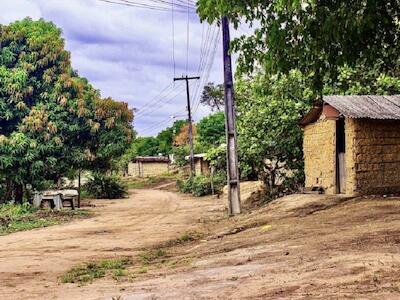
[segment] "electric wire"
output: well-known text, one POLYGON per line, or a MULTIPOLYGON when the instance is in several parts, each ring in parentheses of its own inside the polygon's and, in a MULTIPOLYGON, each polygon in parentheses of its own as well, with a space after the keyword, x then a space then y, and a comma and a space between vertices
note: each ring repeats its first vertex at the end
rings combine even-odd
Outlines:
POLYGON ((187 7, 187 47, 186 52, 187 50, 186 57, 186 74, 188 74, 189 57, 189 53, 190 35, 190 21, 189 0, 188 0, 187 7))
POLYGON ((213 67, 216 55, 220 38, 220 32, 218 31, 213 43, 213 48, 209 58, 205 73, 203 76, 203 80, 199 89, 196 100, 196 104, 192 107, 194 108, 193 113, 195 115, 200 105, 201 101, 201 93, 208 81, 210 76, 212 67, 213 67))
POLYGON ((184 85, 182 89, 181 89, 170 98, 166 100, 164 100, 168 97, 166 97, 162 99, 157 103, 161 104, 156 106, 152 109, 146 111, 146 113, 139 115, 138 118, 140 119, 144 117, 152 114, 163 107, 164 105, 169 103, 173 100, 178 96, 182 94, 186 89, 186 88, 184 85))
MULTIPOLYGON (((96 0, 98 1, 110 4, 118 5, 137 8, 148 9, 156 11, 165 12, 169 12, 170 8, 165 6, 155 5, 130 1, 118 0, 96 0)), ((187 13, 187 10, 180 6, 176 7, 180 9, 175 10, 176 13, 187 13)), ((196 14, 195 8, 191 8, 190 12, 188 13, 192 14, 196 14)))
POLYGON ((176 76, 176 68, 175 51, 175 25, 174 8, 174 0, 172 0, 171 10, 172 22, 172 36, 173 58, 174 75, 174 79, 176 76))
POLYGON ((171 82, 163 89, 162 89, 160 93, 159 93, 155 96, 149 101, 136 111, 138 111, 137 115, 138 114, 141 114, 147 110, 148 109, 155 106, 158 102, 172 91, 171 88, 173 89, 174 87, 172 82, 171 82))

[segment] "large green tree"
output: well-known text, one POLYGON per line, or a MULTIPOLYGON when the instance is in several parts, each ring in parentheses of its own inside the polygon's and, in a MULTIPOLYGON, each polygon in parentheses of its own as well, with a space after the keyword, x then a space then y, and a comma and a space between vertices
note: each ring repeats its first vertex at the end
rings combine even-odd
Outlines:
POLYGON ((325 77, 329 76, 333 81, 338 77, 338 66, 378 65, 381 72, 394 76, 399 76, 400 2, 397 0, 338 0, 332 1, 312 0, 198 0, 198 10, 202 18, 212 22, 225 15, 229 17, 235 27, 241 22, 245 22, 256 27, 254 34, 249 36, 242 36, 233 43, 233 50, 239 53, 239 71, 247 73, 258 67, 270 74, 282 72, 287 73, 294 69, 298 69, 304 74, 312 74, 312 87, 321 93, 325 77))
POLYGON ((21 202, 25 185, 29 183, 38 189, 44 180, 52 180, 56 181, 72 169, 106 167, 115 155, 120 155, 127 146, 132 136, 132 127, 133 113, 125 104, 116 102, 111 99, 101 99, 99 93, 84 78, 80 78, 71 66, 69 53, 64 48, 64 41, 61 36, 61 32, 53 23, 42 20, 36 21, 25 19, 6 26, 0 26, 0 176, 3 182, 4 199, 13 198, 21 202))
POLYGON ((218 112, 205 117, 200 120, 197 125, 197 140, 195 141, 206 147, 214 146, 218 146, 225 142, 225 116, 223 112, 218 112))

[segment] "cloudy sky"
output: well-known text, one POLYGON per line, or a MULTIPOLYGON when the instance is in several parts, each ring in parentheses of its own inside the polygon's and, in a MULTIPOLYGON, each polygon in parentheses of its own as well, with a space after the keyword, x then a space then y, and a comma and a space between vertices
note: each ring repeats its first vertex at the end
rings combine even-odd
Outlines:
POLYGON ((186 94, 183 82, 173 83, 173 77, 185 74, 187 68, 189 75, 202 75, 203 79, 199 82, 191 82, 192 103, 194 107, 194 120, 198 121, 201 117, 209 113, 208 109, 198 104, 200 88, 209 75, 209 80, 220 84, 223 80, 222 51, 219 39, 214 62, 208 72, 207 61, 211 61, 212 53, 219 30, 207 24, 201 24, 195 13, 189 15, 189 48, 187 42, 188 14, 176 12, 174 16, 174 40, 171 11, 160 11, 112 4, 94 0, 0 0, 0 23, 5 24, 28 16, 34 19, 42 18, 52 21, 62 29, 68 50, 72 52, 72 64, 81 76, 87 77, 94 86, 99 89, 104 97, 110 96, 117 100, 128 102, 130 107, 138 109, 134 125, 139 134, 145 136, 153 135, 169 125, 177 118, 184 119, 186 112, 186 94), (187 67, 187 52, 189 56, 187 67))

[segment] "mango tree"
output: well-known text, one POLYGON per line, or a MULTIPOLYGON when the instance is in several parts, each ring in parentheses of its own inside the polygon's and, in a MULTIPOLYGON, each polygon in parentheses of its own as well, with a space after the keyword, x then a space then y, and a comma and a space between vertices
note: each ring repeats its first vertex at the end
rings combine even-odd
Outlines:
POLYGON ((61 32, 54 24, 43 20, 35 21, 25 19, 6 26, 0 26, 0 175, 3 181, 4 200, 14 199, 21 203, 25 185, 29 183, 38 189, 47 180, 57 181, 70 170, 85 167, 107 166, 112 157, 121 153, 122 149, 126 148, 132 135, 132 126, 133 112, 124 104, 118 103, 110 99, 101 99, 99 93, 85 79, 80 77, 71 67, 70 54, 65 50, 61 32))

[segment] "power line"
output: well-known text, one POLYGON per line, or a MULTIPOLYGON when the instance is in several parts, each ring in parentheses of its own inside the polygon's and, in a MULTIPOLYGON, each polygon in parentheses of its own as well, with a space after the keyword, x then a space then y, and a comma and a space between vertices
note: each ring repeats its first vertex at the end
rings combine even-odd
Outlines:
POLYGON ((194 114, 196 113, 200 105, 201 99, 201 92, 204 88, 208 81, 210 76, 212 67, 214 63, 215 58, 218 46, 218 42, 220 38, 220 34, 219 31, 215 39, 214 46, 209 61, 206 73, 205 74, 207 75, 203 75, 204 77, 201 87, 197 95, 197 103, 194 109, 194 114))
POLYGON ((197 84, 195 95, 193 102, 193 107, 197 98, 203 82, 205 78, 204 73, 204 68, 207 63, 209 55, 209 51, 212 44, 213 38, 209 38, 215 33, 215 24, 214 26, 214 30, 211 34, 211 26, 208 26, 207 31, 206 38, 202 46, 201 52, 200 55, 200 60, 198 68, 198 73, 202 79, 197 84))
MULTIPOLYGON (((169 7, 157 5, 153 5, 149 4, 123 0, 96 0, 98 1, 110 4, 118 5, 137 8, 148 9, 156 11, 164 12, 168 12, 170 9, 169 7), (119 2, 122 1, 124 2, 119 2)), ((175 10, 176 13, 187 13, 187 10, 180 6, 177 6, 178 9, 175 10)), ((196 12, 194 8, 193 7, 189 14, 196 14, 196 12)))
POLYGON ((142 132, 150 132, 154 130, 158 129, 164 126, 173 120, 174 120, 176 115, 180 114, 185 112, 185 110, 179 110, 175 112, 174 113, 174 114, 165 119, 163 119, 159 122, 155 124, 153 124, 149 127, 148 127, 144 129, 140 131, 142 132))
POLYGON ((190 33, 190 22, 189 5, 189 0, 188 0, 187 7, 187 44, 186 66, 186 74, 188 74, 189 55, 189 50, 190 36, 189 31, 190 33))
POLYGON ((206 55, 204 59, 203 58, 203 63, 201 67, 202 71, 201 73, 202 79, 200 84, 196 93, 194 108, 194 113, 196 113, 198 108, 200 104, 201 97, 201 93, 208 81, 211 71, 214 62, 220 36, 220 32, 215 24, 213 30, 209 39, 208 45, 206 51, 205 49, 206 55), (216 28, 217 32, 215 33, 216 28))
POLYGON ((173 82, 171 82, 163 89, 162 89, 160 93, 159 93, 155 96, 138 110, 138 114, 140 114, 145 111, 150 107, 153 107, 156 102, 157 102, 165 96, 164 94, 173 87, 173 82))
POLYGON ((173 53, 173 58, 174 74, 174 78, 176 75, 176 69, 175 52, 175 24, 174 15, 174 0, 172 0, 171 10, 172 22, 172 35, 173 53))
POLYGON ((164 105, 169 103, 185 91, 185 88, 184 88, 175 93, 175 95, 170 98, 166 100, 165 100, 165 98, 159 100, 161 101, 157 102, 159 103, 162 101, 163 101, 164 102, 160 105, 154 106, 155 107, 151 110, 150 111, 148 110, 144 113, 139 116, 139 119, 144 117, 145 116, 149 115, 162 108, 163 106, 164 105))
MULTIPOLYGON (((162 8, 166 7, 167 8, 174 3, 172 2, 174 1, 158 0, 146 0, 154 4, 148 4, 135 1, 131 0, 117 0, 128 4, 135 4, 150 6, 150 5, 157 6, 161 7, 162 8)), ((185 4, 183 4, 175 3, 174 6, 186 10, 187 5, 185 4)), ((195 9, 195 6, 191 5, 190 4, 190 8, 195 9)))

